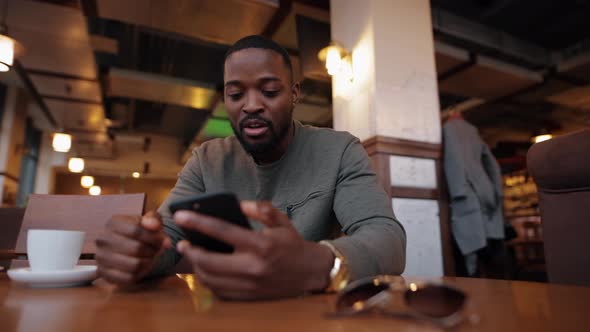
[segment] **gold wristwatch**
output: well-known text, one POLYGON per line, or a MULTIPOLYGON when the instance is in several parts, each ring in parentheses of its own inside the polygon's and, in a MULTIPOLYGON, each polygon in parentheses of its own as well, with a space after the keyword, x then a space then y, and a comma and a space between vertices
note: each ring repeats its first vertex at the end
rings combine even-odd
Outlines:
POLYGON ((325 246, 330 249, 334 256, 334 262, 332 267, 330 271, 330 282, 328 286, 325 290, 325 292, 337 292, 344 288, 348 283, 350 277, 347 260, 342 254, 331 242, 327 241, 321 241, 318 243, 325 246))

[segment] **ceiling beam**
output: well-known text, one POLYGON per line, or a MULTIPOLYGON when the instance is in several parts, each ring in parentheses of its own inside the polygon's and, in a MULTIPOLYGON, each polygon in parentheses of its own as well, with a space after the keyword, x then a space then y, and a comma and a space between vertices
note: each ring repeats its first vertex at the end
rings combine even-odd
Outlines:
POLYGON ((479 19, 484 20, 490 18, 490 17, 495 15, 507 7, 515 1, 513 0, 500 0, 498 1, 494 1, 490 8, 487 9, 480 14, 478 15, 479 19))
POLYGON ((98 12, 97 0, 80 0, 83 14, 87 17, 99 17, 98 12))
POLYGON ((68 132, 86 134, 103 134, 107 135, 108 133, 107 131, 95 130, 86 129, 78 128, 65 128, 67 131, 68 132))
POLYGON ((466 62, 459 64, 456 66, 451 68, 445 72, 440 74, 437 78, 438 82, 441 82, 468 69, 477 64, 477 58, 475 54, 470 52, 469 56, 469 60, 466 62))
POLYGON ((17 74, 20 78, 24 85, 26 89, 30 94, 33 98, 49 122, 54 128, 58 129, 58 124, 57 122, 51 113, 48 107, 41 96, 33 83, 30 78, 27 72, 22 65, 19 60, 14 60, 13 66, 17 74))
POLYGON ((293 5, 293 0, 280 0, 278 9, 272 17, 264 29, 261 34, 267 38, 271 38, 274 34, 280 27, 286 19, 290 13, 293 5))
POLYGON ((470 98, 470 99, 454 104, 442 110, 441 114, 441 118, 446 118, 453 112, 461 113, 466 111, 472 108, 476 107, 485 103, 485 100, 478 98, 470 98))
POLYGON ((209 84, 175 77, 118 68, 111 68, 107 78, 107 83, 108 89, 106 92, 107 98, 112 97, 123 97, 179 106, 187 107, 195 109, 208 109, 215 94, 215 88, 209 84))
POLYGON ((585 65, 590 62, 590 38, 573 46, 561 52, 555 56, 557 61, 556 70, 559 72, 563 72, 571 70, 579 66, 585 65))
POLYGON ((50 71, 35 69, 25 68, 29 75, 34 75, 51 77, 65 79, 74 80, 78 80, 92 82, 97 82, 97 79, 93 78, 82 77, 82 76, 68 74, 50 71))
POLYGON ((585 80, 587 79, 580 78, 563 73, 556 73, 552 76, 556 79, 567 83, 576 86, 580 87, 588 85, 590 85, 590 80, 585 80))
POLYGON ((484 104, 489 105, 504 103, 510 103, 513 99, 528 93, 530 93, 548 84, 551 79, 557 80, 576 86, 583 86, 590 85, 590 81, 575 77, 573 77, 563 73, 558 73, 554 68, 546 72, 542 80, 532 85, 523 88, 506 95, 493 99, 485 100, 473 98, 461 103, 456 104, 449 107, 443 111, 443 114, 456 109, 458 107, 460 112, 465 112, 471 109, 484 104))
POLYGON ((62 101, 67 102, 78 103, 96 105, 101 105, 103 104, 99 101, 77 98, 60 96, 50 95, 41 95, 41 97, 45 99, 62 101))
POLYGON ((504 32, 461 17, 444 10, 433 7, 431 11, 433 29, 438 32, 494 50, 510 57, 519 59, 534 65, 547 67, 552 65, 552 60, 551 53, 545 49, 534 44, 517 38, 504 32))
POLYGON ((549 79, 543 79, 542 81, 515 91, 507 95, 503 96, 487 101, 485 104, 496 104, 509 101, 512 99, 525 94, 530 93, 544 86, 548 83, 549 79))

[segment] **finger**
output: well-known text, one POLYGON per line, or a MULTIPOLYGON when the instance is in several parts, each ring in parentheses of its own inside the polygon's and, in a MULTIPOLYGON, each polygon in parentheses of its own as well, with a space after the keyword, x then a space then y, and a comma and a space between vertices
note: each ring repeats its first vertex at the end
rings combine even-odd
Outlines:
POLYGON ((98 265, 118 270, 135 275, 139 275, 148 268, 152 261, 152 260, 128 256, 116 253, 106 253, 103 251, 98 251, 95 256, 98 265))
POLYGON ((259 250, 266 239, 260 234, 240 226, 235 225, 217 218, 189 211, 183 210, 175 213, 174 218, 177 225, 184 228, 194 230, 203 234, 214 238, 238 248, 259 250))
POLYGON ((141 222, 141 226, 146 229, 152 231, 159 231, 163 230, 163 225, 162 220, 160 214, 155 211, 149 211, 142 217, 141 222))
POLYGON ((141 221, 140 217, 128 216, 116 216, 108 222, 108 227, 112 232, 130 239, 137 240, 156 248, 160 248, 165 236, 163 231, 155 232, 147 230, 140 225, 141 221))
POLYGON ((192 246, 189 242, 184 240, 179 242, 177 246, 178 251, 188 259, 193 266, 197 266, 202 270, 210 274, 225 276, 248 277, 252 279, 261 276, 266 272, 261 265, 253 259, 253 257, 243 253, 225 254, 207 251, 195 246, 192 246))
POLYGON ((170 238, 163 233, 163 224, 161 216, 158 212, 154 211, 149 211, 143 216, 140 225, 145 229, 155 233, 156 234, 164 234, 164 239, 161 245, 161 250, 167 249, 172 246, 172 242, 170 238))
POLYGON ((290 221, 288 217, 283 213, 277 209, 273 207, 270 202, 258 201, 242 201, 241 206, 242 210, 247 217, 261 222, 269 227, 288 226, 292 226, 290 221))
POLYGON ((111 283, 122 285, 127 285, 135 283, 135 277, 129 273, 124 272, 116 269, 109 268, 105 266, 98 265, 97 272, 98 276, 102 278, 111 283))
POLYGON ((167 236, 166 235, 162 244, 161 250, 163 250, 167 249, 172 248, 172 240, 167 236))
POLYGON ((155 256, 160 249, 159 247, 155 248, 140 241, 129 238, 116 233, 112 233, 107 236, 100 237, 96 239, 97 252, 102 251, 112 252, 134 257, 149 258, 155 257, 155 256))

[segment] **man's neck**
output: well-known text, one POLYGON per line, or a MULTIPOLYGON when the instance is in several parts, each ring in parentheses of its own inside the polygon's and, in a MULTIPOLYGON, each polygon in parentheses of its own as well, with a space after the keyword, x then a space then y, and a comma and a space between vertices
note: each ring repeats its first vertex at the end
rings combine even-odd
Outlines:
POLYGON ((257 154, 252 155, 257 164, 261 165, 265 165, 273 163, 279 160, 286 152, 289 146, 293 140, 294 134, 294 124, 292 121, 291 124, 286 135, 282 139, 271 151, 263 153, 257 154))

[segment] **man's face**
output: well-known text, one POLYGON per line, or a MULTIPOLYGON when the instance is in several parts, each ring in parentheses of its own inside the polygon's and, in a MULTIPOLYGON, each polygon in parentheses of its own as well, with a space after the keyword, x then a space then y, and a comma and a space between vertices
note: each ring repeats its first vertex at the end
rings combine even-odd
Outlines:
POLYGON ((224 81, 224 101, 233 130, 246 151, 252 154, 257 154, 270 152, 284 140, 291 125, 293 108, 299 94, 299 84, 292 84, 289 71, 281 56, 274 51, 256 48, 248 48, 236 52, 230 55, 225 62, 224 81))

